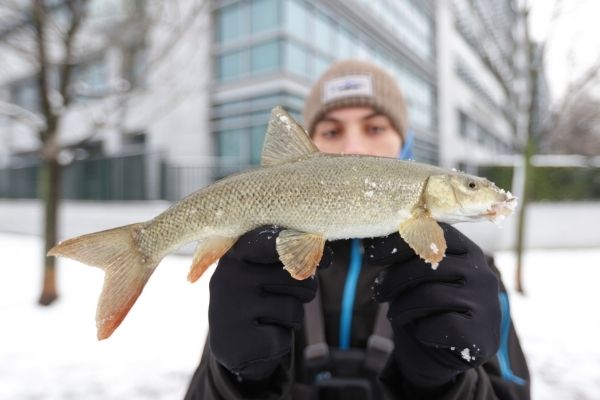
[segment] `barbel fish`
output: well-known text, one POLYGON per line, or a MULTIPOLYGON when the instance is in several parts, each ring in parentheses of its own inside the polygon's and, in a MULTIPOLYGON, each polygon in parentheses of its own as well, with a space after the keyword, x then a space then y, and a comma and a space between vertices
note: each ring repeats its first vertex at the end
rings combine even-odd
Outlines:
POLYGON ((67 257, 105 270, 105 278, 96 313, 98 340, 108 338, 121 323, 139 296, 149 278, 163 257, 186 243, 198 241, 188 278, 192 282, 196 281, 206 269, 228 251, 242 234, 263 225, 276 225, 283 228, 276 241, 276 249, 285 269, 296 279, 306 279, 314 274, 327 240, 384 236, 397 231, 419 256, 435 267, 444 257, 446 245, 442 229, 436 221, 451 223, 463 221, 498 220, 510 214, 516 205, 516 198, 486 179, 421 163, 374 156, 325 154, 319 152, 304 129, 282 107, 275 107, 265 137, 261 167, 224 178, 187 196, 151 220, 84 235, 63 241, 49 251, 48 255, 67 257))

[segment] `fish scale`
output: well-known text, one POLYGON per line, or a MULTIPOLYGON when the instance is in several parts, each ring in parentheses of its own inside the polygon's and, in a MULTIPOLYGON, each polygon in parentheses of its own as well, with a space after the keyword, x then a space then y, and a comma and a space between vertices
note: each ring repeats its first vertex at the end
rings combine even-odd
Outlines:
POLYGON ((304 279, 313 275, 322 255, 326 240, 383 236, 397 231, 414 251, 434 268, 444 257, 446 245, 442 230, 437 222, 495 220, 510 214, 516 203, 514 197, 485 179, 421 163, 374 156, 320 154, 303 129, 282 109, 277 107, 273 111, 265 139, 261 167, 224 178, 184 198, 151 220, 68 239, 51 249, 49 255, 65 256, 105 270, 104 284, 97 308, 96 320, 99 339, 106 339, 119 326, 142 291, 147 281, 163 257, 177 248, 193 241, 198 241, 188 278, 192 282, 198 279, 208 267, 228 251, 242 234, 262 225, 276 225, 282 228, 276 240, 276 250, 286 270, 296 279, 304 279))
POLYGON ((349 238, 357 226, 367 225, 377 234, 389 234, 390 217, 395 229, 402 220, 397 211, 411 209, 419 200, 426 178, 431 175, 445 173, 442 169, 409 161, 401 161, 379 157, 349 155, 345 156, 320 154, 307 159, 287 164, 281 167, 259 169, 241 173, 218 182, 189 196, 153 220, 146 228, 142 245, 156 256, 194 240, 199 240, 209 231, 213 234, 228 236, 253 229, 259 226, 272 224, 307 232, 321 232, 328 239, 349 238), (154 245, 159 240, 166 246, 161 250, 154 245))

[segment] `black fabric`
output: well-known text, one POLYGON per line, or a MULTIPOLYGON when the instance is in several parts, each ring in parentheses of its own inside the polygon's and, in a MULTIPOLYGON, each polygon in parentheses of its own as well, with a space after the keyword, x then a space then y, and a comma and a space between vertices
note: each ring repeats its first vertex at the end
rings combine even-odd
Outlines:
POLYGON ((388 266, 375 281, 374 294, 376 301, 390 301, 388 316, 394 332, 395 359, 403 376, 415 386, 429 388, 445 384, 453 380, 460 373, 481 365, 495 355, 499 346, 501 313, 498 294, 499 290, 497 277, 487 264, 485 257, 479 247, 452 226, 442 224, 448 247, 444 258, 435 269, 418 257, 397 234, 369 241, 366 250, 366 257, 369 263, 388 266))
MULTIPOLYGON (((523 384, 509 383, 503 378, 499 361, 497 357, 495 357, 485 364, 483 366, 499 399, 511 399, 530 400, 530 374, 523 350, 519 345, 519 341, 517 333, 511 321, 510 320, 509 337, 508 358, 510 362, 510 366, 513 373, 524 380, 523 384)), ((496 267, 494 257, 486 256, 487 262, 499 279, 500 289, 500 293, 506 293, 506 289, 504 285, 500 271, 496 267)))
MULTIPOLYGON (((529 400, 529 378, 526 361, 516 335, 511 331, 509 346, 510 359, 513 372, 527 381, 525 386, 502 379, 498 359, 494 357, 480 367, 471 368, 457 375, 448 384, 427 388, 417 387, 405 377, 400 369, 395 357, 390 357, 382 373, 371 381, 377 388, 377 394, 373 399, 393 399, 484 400, 496 399, 503 400, 529 400)), ((303 363, 304 333, 300 331, 294 334, 293 357, 286 356, 279 360, 272 375, 267 379, 256 382, 240 381, 216 360, 210 345, 206 345, 201 362, 188 387, 185 399, 226 400, 257 398, 265 399, 314 400, 315 382, 305 376, 303 363)), ((328 342, 333 347, 337 344, 341 296, 348 266, 351 241, 342 240, 328 243, 334 252, 331 266, 324 270, 318 270, 320 288, 322 295, 328 342)), ((373 298, 372 288, 375 277, 387 266, 369 265, 365 263, 362 268, 357 290, 353 317, 351 347, 364 348, 367 338, 371 334, 378 304, 373 298)), ((362 262, 368 261, 367 255, 362 262)), ((441 271, 442 264, 436 272, 441 271)))
MULTIPOLYGON (((279 231, 271 227, 262 227, 244 234, 226 255, 221 258, 210 282, 209 324, 210 328, 209 339, 211 350, 218 362, 242 380, 261 380, 271 376, 282 358, 290 353, 293 338, 292 331, 301 328, 303 319, 303 303, 310 301, 315 295, 317 288, 317 280, 309 278, 301 281, 293 279, 280 262, 275 247, 275 241, 279 231)), ((320 265, 327 265, 331 259, 330 251, 326 251, 320 265)))
MULTIPOLYGON (((351 244, 351 240, 338 240, 327 243, 334 253, 330 268, 317 270, 322 298, 327 340, 330 346, 337 347, 339 343, 339 331, 341 304, 345 283, 349 267, 351 244)), ((367 265, 363 256, 363 263, 357 284, 355 298, 352 313, 352 334, 350 340, 350 347, 364 348, 372 332, 378 307, 378 303, 373 299, 372 290, 374 280, 385 267, 373 265, 367 265)))

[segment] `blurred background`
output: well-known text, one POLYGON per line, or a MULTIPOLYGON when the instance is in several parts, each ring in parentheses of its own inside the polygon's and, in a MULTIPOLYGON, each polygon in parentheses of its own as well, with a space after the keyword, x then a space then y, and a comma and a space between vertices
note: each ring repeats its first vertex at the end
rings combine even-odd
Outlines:
POLYGON ((109 341, 95 343, 93 315, 102 280, 102 272, 43 256, 60 239, 151 218, 175 201, 221 177, 259 164, 263 140, 271 108, 280 104, 301 122, 302 103, 313 81, 335 60, 349 58, 370 60, 386 68, 397 78, 407 100, 416 160, 486 176, 520 197, 521 208, 499 229, 486 223, 459 226, 487 251, 495 254, 512 296, 514 317, 533 371, 534 399, 600 399, 600 348, 593 339, 600 331, 600 318, 593 307, 600 299, 591 285, 597 279, 600 259, 600 31, 596 20, 600 10, 598 1, 493 0, 30 0, 1 0, 0 5, 0 257, 0 316, 9 327, 0 331, 0 358, 11 361, 0 367, 0 379, 10 398, 181 398, 200 355, 206 329, 207 276, 195 287, 184 282, 191 255, 186 247, 162 265, 123 325, 109 341), (35 386, 29 382, 42 371, 48 375, 35 386))

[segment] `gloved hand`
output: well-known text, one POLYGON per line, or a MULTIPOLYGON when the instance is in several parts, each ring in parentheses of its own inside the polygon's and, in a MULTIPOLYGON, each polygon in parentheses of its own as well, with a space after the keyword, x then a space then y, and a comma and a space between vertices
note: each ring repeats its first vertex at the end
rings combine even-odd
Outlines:
POLYGON ((366 243, 365 255, 368 263, 375 265, 389 265, 377 278, 374 287, 374 298, 380 302, 390 301, 388 316, 394 332, 394 356, 398 367, 405 380, 416 387, 438 387, 453 380, 455 376, 471 368, 479 366, 494 356, 499 347, 501 313, 499 301, 499 284, 496 276, 489 267, 480 248, 456 229, 446 224, 441 224, 447 243, 446 255, 436 270, 419 258, 397 234, 382 238, 375 238, 366 243))
MULTIPOLYGON (((279 363, 292 350, 293 330, 301 327, 303 322, 303 304, 313 299, 317 290, 317 280, 310 278, 301 281, 293 279, 280 262, 276 251, 275 244, 279 230, 273 227, 261 227, 242 235, 235 244, 220 260, 210 281, 209 326, 210 348, 217 361, 240 379, 254 381, 265 379, 272 375, 279 363)), ((331 250, 326 246, 320 266, 328 266, 331 261, 331 250)))

